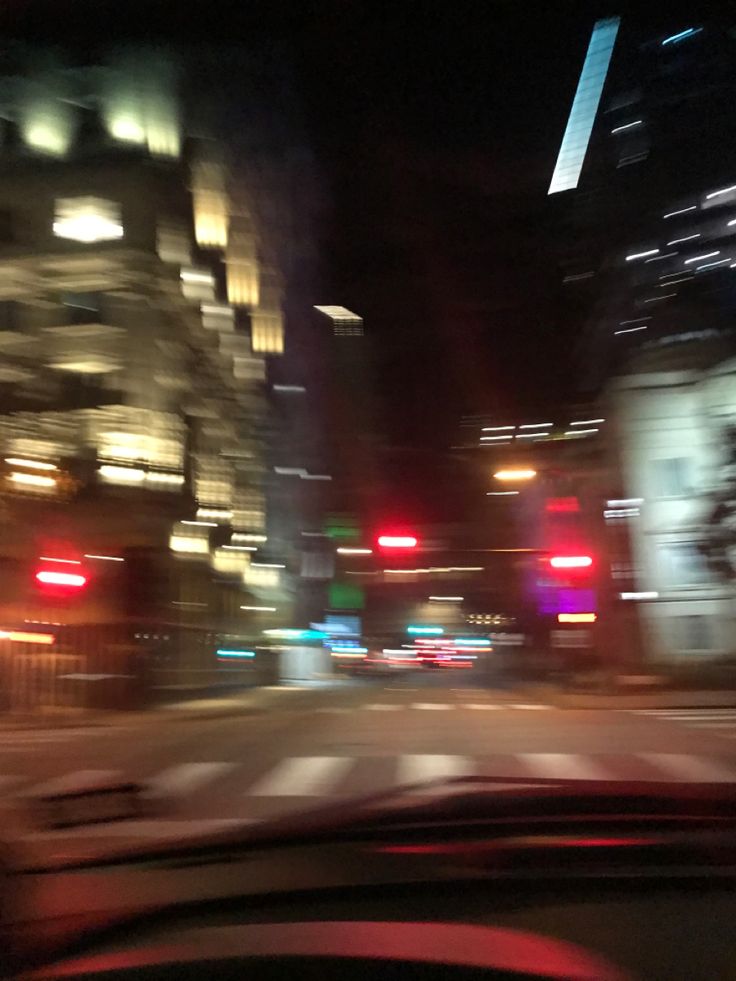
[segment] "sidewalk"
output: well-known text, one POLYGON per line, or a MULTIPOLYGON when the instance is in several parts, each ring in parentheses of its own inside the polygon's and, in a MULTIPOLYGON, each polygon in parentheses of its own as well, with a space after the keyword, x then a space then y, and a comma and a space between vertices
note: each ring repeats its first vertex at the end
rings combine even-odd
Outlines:
POLYGON ((73 709, 65 710, 49 710, 29 715, 13 714, 0 717, 0 732, 39 729, 93 727, 125 727, 200 719, 223 718, 260 712, 275 706, 297 707, 306 693, 342 688, 346 684, 342 679, 298 682, 252 688, 237 695, 183 700, 136 711, 96 710, 73 709))
POLYGON ((736 691, 727 689, 719 690, 703 689, 705 690, 662 689, 655 691, 618 689, 617 691, 594 690, 586 691, 582 690, 572 691, 549 685, 538 685, 524 687, 525 696, 545 702, 559 708, 582 709, 608 709, 631 710, 691 708, 736 708, 736 691))

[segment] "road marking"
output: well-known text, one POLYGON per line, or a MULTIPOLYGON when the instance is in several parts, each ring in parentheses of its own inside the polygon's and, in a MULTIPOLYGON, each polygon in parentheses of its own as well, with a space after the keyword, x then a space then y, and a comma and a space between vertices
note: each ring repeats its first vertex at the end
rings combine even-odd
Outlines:
POLYGON ((515 709, 526 710, 543 710, 550 709, 551 706, 543 704, 511 704, 510 707, 515 709))
POLYGON ((474 770, 472 763, 465 757, 452 755, 410 754, 399 757, 397 767, 396 782, 401 785, 471 775, 474 770))
POLYGON ((199 763, 183 763, 166 769, 148 781, 149 792, 154 796, 181 795, 196 789, 225 773, 235 768, 236 764, 228 762, 203 762, 199 763))
POLYGON ((94 789, 99 786, 121 781, 124 777, 121 770, 81 770, 51 779, 43 783, 34 786, 26 791, 24 796, 41 796, 94 789))
POLYGON ((537 776, 566 779, 585 780, 607 779, 605 771, 596 764, 580 754, 538 753, 523 753, 516 756, 537 776))
POLYGON ((462 707, 467 709, 476 710, 496 710, 501 708, 501 706, 497 704, 489 703, 469 703, 462 706, 462 707))
POLYGON ((420 710, 447 710, 454 707, 448 704, 442 703, 429 703, 420 702, 412 704, 412 708, 420 710))
POLYGON ((362 707, 366 710, 377 711, 395 711, 404 708, 405 706, 398 704, 369 704, 362 707))
POLYGON ((730 771, 708 759, 691 755, 681 754, 653 753, 635 754, 674 779, 695 782, 736 782, 736 771, 730 771))
POLYGON ((321 707, 314 710, 318 713, 323 714, 328 714, 339 715, 346 714, 352 711, 351 709, 343 707, 321 707))
POLYGON ((324 757, 295 757, 284 759, 252 786, 247 793, 251 796, 316 796, 327 795, 330 790, 335 787, 355 761, 350 757, 324 757))

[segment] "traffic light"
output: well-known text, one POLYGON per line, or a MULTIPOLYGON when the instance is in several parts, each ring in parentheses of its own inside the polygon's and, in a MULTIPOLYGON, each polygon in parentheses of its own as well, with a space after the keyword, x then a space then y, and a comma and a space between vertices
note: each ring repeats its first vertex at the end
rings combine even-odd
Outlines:
POLYGON ((37 584, 46 590, 58 594, 73 594, 86 586, 88 580, 81 567, 81 561, 41 557, 41 567, 34 573, 37 584))
POLYGON ((551 567, 556 570, 580 570, 592 568, 593 561, 592 557, 588 555, 555 555, 550 558, 549 562, 551 567))
POLYGON ((412 549, 417 547, 418 541, 416 537, 412 535, 400 534, 380 534, 377 540, 380 547, 387 549, 412 549))

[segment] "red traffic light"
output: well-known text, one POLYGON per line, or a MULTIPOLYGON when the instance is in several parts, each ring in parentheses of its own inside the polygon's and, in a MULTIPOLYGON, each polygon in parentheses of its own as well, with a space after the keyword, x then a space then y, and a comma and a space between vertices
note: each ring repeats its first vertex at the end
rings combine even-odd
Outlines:
POLYGON ((79 573, 75 573, 47 570, 41 570, 36 573, 36 580, 42 584, 46 585, 59 586, 71 588, 80 588, 86 585, 87 581, 87 577, 79 573))
POLYGON ((552 556, 549 561, 552 568, 560 570, 577 569, 582 569, 591 567, 593 562, 592 557, 587 555, 569 555, 561 556, 552 556))
POLYGON ((379 535, 377 544, 383 548, 388 548, 411 549, 416 547, 418 543, 417 537, 410 535, 379 535))

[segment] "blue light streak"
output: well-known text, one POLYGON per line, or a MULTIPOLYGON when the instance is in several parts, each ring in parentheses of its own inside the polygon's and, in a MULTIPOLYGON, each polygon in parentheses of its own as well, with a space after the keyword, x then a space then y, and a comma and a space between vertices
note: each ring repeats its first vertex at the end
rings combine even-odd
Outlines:
POLYGON ((665 39, 661 42, 662 46, 669 44, 676 43, 684 39, 692 36, 702 31, 703 27, 695 28, 690 27, 680 32, 665 39))

